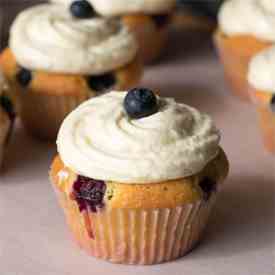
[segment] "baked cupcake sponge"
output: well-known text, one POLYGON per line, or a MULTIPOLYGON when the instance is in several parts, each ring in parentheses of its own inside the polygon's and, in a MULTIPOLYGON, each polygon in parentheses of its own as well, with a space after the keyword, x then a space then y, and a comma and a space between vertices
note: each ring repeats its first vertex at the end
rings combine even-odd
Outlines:
POLYGON ((50 177, 62 207, 65 213, 68 224, 78 245, 91 255, 117 263, 136 264, 154 264, 172 260, 184 255, 192 249, 201 237, 221 183, 228 174, 228 162, 224 152, 220 149, 219 155, 207 165, 203 171, 193 176, 171 181, 147 184, 126 184, 115 182, 98 182, 102 194, 102 202, 94 209, 81 205, 73 193, 75 183, 80 179, 78 175, 64 165, 59 156, 54 159, 50 173, 50 177))

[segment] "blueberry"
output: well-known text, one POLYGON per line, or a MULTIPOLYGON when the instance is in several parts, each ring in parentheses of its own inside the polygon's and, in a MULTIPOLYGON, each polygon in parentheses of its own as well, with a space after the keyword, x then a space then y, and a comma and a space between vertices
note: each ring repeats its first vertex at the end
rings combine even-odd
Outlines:
POLYGON ((71 4, 70 9, 72 15, 77 18, 84 19, 91 18, 95 16, 96 14, 93 8, 89 2, 85 0, 78 0, 76 1, 75 1, 71 4))
POLYGON ((210 198, 212 193, 217 191, 217 185, 215 181, 208 177, 205 177, 199 184, 203 192, 203 197, 205 201, 208 201, 210 198))
POLYGON ((170 22, 170 18, 171 18, 169 14, 163 14, 161 15, 153 15, 152 18, 157 27, 158 28, 160 29, 164 27, 170 22))
POLYGON ((23 68, 21 68, 17 74, 16 77, 18 82, 24 87, 28 86, 32 79, 32 74, 30 70, 23 68))
POLYGON ((90 206, 89 207, 92 212, 96 212, 97 211, 97 207, 101 208, 104 206, 103 201, 106 189, 106 185, 104 181, 97 180, 81 176, 78 176, 77 180, 74 182, 73 189, 73 194, 78 204, 79 208, 80 211, 87 210, 87 206, 90 206))
POLYGON ((15 115, 14 107, 10 99, 6 95, 2 95, 1 97, 0 95, 0 106, 2 106, 2 108, 6 111, 12 121, 13 119, 14 121, 15 115))
POLYGON ((270 107, 272 112, 275 112, 275 94, 273 95, 272 96, 270 103, 270 107))
POLYGON ((149 116, 157 112, 158 112, 158 104, 157 99, 155 95, 151 90, 144 88, 134 88, 128 92, 124 100, 124 107, 126 111, 130 118, 137 119, 149 116))
POLYGON ((102 75, 96 76, 89 76, 87 80, 89 87, 93 90, 97 92, 101 92, 105 91, 113 86, 116 82, 115 76, 111 73, 107 73, 102 75))

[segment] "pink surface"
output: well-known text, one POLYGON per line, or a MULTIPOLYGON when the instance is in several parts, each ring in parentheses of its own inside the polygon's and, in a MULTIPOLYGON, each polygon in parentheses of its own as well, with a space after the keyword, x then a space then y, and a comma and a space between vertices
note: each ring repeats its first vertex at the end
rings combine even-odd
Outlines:
POLYGON ((224 82, 221 68, 207 41, 195 39, 185 35, 181 38, 183 43, 172 43, 169 58, 165 58, 162 64, 148 69, 142 85, 158 88, 163 95, 176 97, 177 99, 206 111, 213 116, 223 135, 222 144, 229 157, 231 164, 231 173, 223 190, 203 241, 199 247, 185 257, 175 262, 154 266, 127 266, 110 264, 90 257, 76 248, 71 241, 64 219, 48 180, 48 171, 56 147, 33 140, 18 126, 12 140, 6 165, 6 172, 0 177, 0 275, 74 275, 78 274, 115 275, 144 274, 173 275, 196 274, 213 275, 217 274, 256 275, 262 274, 267 275, 275 274, 274 266, 275 248, 275 231, 274 190, 275 186, 274 157, 264 151, 258 129, 256 114, 252 106, 240 102, 230 95, 224 82))

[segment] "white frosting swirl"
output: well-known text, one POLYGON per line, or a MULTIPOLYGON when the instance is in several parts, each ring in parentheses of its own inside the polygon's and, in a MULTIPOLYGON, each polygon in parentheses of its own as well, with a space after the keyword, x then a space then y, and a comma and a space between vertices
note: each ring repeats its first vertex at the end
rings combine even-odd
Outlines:
POLYGON ((219 133, 209 117, 186 105, 177 103, 172 98, 159 98, 160 111, 146 118, 135 120, 130 119, 126 114, 123 107, 125 92, 113 92, 90 100, 81 105, 66 118, 60 130, 57 141, 58 151, 65 165, 78 174, 91 178, 124 183, 133 183, 142 184, 176 179, 193 175, 201 171, 209 161, 216 157, 219 151, 219 133))
POLYGON ((222 6, 218 16, 219 20, 219 25, 221 29, 225 34, 230 35, 238 35, 247 34, 252 35, 260 39, 271 41, 275 41, 275 0, 227 0, 222 6))
POLYGON ((259 90, 261 90, 267 92, 274 93, 275 91, 275 77, 274 79, 275 73, 275 47, 273 46, 263 51, 254 57, 251 61, 249 65, 248 78, 248 80, 251 86, 259 90))
POLYGON ((137 52, 137 44, 133 35, 119 21, 100 18, 81 20, 73 18, 68 10, 61 5, 49 4, 45 4, 32 7, 22 12, 16 19, 11 28, 10 41, 10 46, 19 64, 30 69, 42 70, 60 73, 93 74, 99 74, 116 69, 132 61, 137 52))
MULTIPOLYGON (((168 12, 174 8, 176 4, 176 0, 87 0, 94 8, 99 14, 106 16, 114 16, 127 14, 132 13, 147 13, 149 14, 164 13, 168 12)), ((67 5, 67 6, 76 0, 51 0, 51 2, 61 3, 67 5)))

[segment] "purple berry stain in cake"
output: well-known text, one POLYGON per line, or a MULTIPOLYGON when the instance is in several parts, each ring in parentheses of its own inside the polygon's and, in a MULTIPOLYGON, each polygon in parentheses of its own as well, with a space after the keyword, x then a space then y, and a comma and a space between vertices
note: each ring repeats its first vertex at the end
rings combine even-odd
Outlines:
POLYGON ((104 181, 97 180, 89 178, 82 176, 78 176, 77 180, 74 182, 73 189, 73 196, 76 201, 77 201, 79 208, 81 212, 85 210, 90 210, 93 212, 97 212, 98 208, 102 208, 104 207, 104 203, 103 201, 106 190, 106 185, 104 181))

